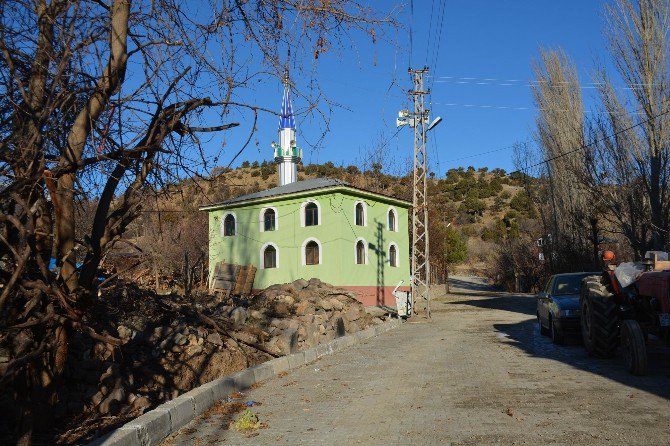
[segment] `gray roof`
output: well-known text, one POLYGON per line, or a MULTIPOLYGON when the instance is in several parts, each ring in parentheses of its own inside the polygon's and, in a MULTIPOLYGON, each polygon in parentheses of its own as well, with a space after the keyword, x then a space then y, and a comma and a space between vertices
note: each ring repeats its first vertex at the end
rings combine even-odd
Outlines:
POLYGON ((317 178, 308 180, 295 182, 285 185, 250 194, 239 196, 225 201, 221 203, 223 205, 258 199, 302 192, 310 190, 326 188, 338 186, 349 186, 348 183, 336 179, 324 178, 317 178))
POLYGON ((373 192, 357 188, 343 181, 329 178, 317 178, 308 180, 300 181, 254 193, 239 196, 222 202, 204 206, 200 209, 206 209, 215 207, 224 206, 261 199, 291 194, 313 190, 324 189, 336 187, 347 187, 394 200, 403 202, 405 200, 400 200, 396 198, 373 192))

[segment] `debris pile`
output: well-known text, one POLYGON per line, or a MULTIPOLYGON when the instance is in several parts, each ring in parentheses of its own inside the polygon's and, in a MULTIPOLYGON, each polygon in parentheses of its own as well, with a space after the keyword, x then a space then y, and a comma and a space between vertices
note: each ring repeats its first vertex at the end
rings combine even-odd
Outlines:
POLYGON ((59 437, 59 444, 83 443, 121 425, 144 412, 197 386, 275 357, 306 349, 381 322, 380 318, 369 315, 351 292, 333 287, 317 279, 305 280, 300 279, 288 284, 274 285, 247 299, 231 298, 221 301, 215 296, 200 293, 189 299, 176 295, 159 295, 130 283, 120 282, 101 296, 93 312, 91 324, 101 332, 121 338, 123 345, 117 348, 78 334, 71 339, 69 358, 56 411, 64 431, 59 437))

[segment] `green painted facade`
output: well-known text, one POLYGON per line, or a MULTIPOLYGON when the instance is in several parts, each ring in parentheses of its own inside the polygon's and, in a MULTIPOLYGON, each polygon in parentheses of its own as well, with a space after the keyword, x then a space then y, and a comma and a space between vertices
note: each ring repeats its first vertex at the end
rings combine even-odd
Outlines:
POLYGON ((408 228, 408 215, 409 203, 389 197, 346 186, 338 186, 246 201, 205 207, 209 214, 209 263, 212 267, 220 261, 244 265, 253 264, 258 268, 254 283, 254 289, 261 289, 271 285, 291 282, 299 278, 309 279, 314 277, 337 286, 360 287, 393 287, 403 280, 405 286, 409 284, 410 268, 410 251, 408 228), (320 247, 320 265, 305 265, 304 246, 309 239, 316 239, 320 247), (304 205, 310 201, 316 202, 319 208, 319 224, 315 226, 304 226, 304 205), (263 268, 263 249, 272 243, 277 249, 277 268, 263 268), (274 231, 263 231, 263 213, 268 207, 275 208, 276 222, 274 231), (235 235, 224 237, 223 222, 228 213, 234 214, 236 225, 235 235), (367 254, 366 264, 356 264, 356 243, 363 239, 367 254), (364 203, 365 226, 355 225, 355 207, 358 202, 364 203), (397 266, 391 266, 389 260, 389 250, 392 243, 396 246, 397 266), (389 211, 396 213, 396 231, 389 230, 389 211))

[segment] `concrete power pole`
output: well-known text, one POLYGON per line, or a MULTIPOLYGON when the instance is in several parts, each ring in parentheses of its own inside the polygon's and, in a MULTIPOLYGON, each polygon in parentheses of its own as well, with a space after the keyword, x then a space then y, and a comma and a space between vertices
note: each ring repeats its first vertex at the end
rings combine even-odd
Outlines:
POLYGON ((414 129, 413 195, 412 224, 412 271, 411 288, 414 305, 413 309, 416 314, 430 319, 430 296, 428 287, 430 279, 429 250, 428 214, 427 201, 427 172, 428 166, 426 152, 426 134, 429 122, 429 110, 425 110, 424 99, 429 92, 424 90, 424 75, 429 69, 425 67, 421 69, 408 69, 409 73, 412 78, 414 88, 408 92, 413 101, 413 113, 406 110, 399 112, 398 127, 407 124, 414 129))

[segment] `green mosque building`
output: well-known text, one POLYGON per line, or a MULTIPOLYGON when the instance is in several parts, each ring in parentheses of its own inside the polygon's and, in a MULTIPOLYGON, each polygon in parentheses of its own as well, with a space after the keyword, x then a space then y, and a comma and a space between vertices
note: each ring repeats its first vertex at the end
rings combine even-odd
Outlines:
POLYGON ((285 83, 279 129, 279 144, 273 144, 275 161, 278 165, 279 187, 237 197, 220 203, 201 207, 209 216, 209 253, 210 275, 214 270, 214 265, 221 262, 243 265, 253 265, 257 268, 253 288, 262 289, 271 285, 291 282, 297 279, 317 278, 325 282, 353 291, 364 305, 396 305, 392 292, 400 283, 399 291, 409 291, 410 277, 410 263, 408 219, 409 202, 385 195, 354 187, 342 181, 325 178, 297 181, 297 167, 302 155, 296 144, 296 129, 289 93, 288 83, 285 83))

